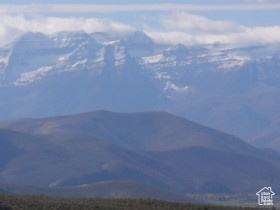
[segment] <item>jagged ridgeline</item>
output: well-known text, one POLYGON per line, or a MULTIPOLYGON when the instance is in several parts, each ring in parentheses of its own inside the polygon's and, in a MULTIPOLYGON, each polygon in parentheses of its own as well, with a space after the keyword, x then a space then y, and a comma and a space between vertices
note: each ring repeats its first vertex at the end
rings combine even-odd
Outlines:
POLYGON ((26 33, 13 42, 0 48, 0 119, 4 120, 25 117, 42 117, 83 112, 101 109, 117 111, 132 111, 165 110, 209 126, 252 140, 257 146, 266 146, 280 149, 279 143, 279 118, 278 105, 280 101, 279 93, 280 75, 279 45, 237 48, 222 44, 190 46, 185 46, 179 43, 173 46, 157 44, 157 40, 153 40, 143 32, 137 31, 124 36, 112 35, 104 33, 89 34, 82 32, 62 32, 50 35, 38 33, 26 33))

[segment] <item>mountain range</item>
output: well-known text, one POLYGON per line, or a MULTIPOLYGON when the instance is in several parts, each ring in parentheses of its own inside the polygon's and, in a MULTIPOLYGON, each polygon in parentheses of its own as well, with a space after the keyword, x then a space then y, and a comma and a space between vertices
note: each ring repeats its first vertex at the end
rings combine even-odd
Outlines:
POLYGON ((275 191, 279 190, 280 158, 279 107, 280 97, 280 46, 260 46, 239 48, 217 43, 210 45, 186 46, 179 43, 174 45, 160 45, 141 30, 125 35, 114 35, 105 33, 61 32, 49 35, 38 33, 26 33, 12 42, 0 48, 0 156, 0 193, 33 194, 76 196, 153 198, 166 200, 189 201, 185 195, 191 193, 251 194, 266 186, 271 186, 275 191))
POLYGON ((201 124, 241 137, 256 146, 268 147, 280 150, 278 129, 280 124, 279 107, 280 62, 279 45, 272 45, 238 48, 233 46, 216 43, 212 45, 186 46, 179 43, 173 46, 158 44, 142 31, 136 31, 127 35, 115 35, 103 33, 88 34, 84 32, 61 32, 49 35, 38 33, 26 33, 12 42, 0 48, 0 120, 7 120, 31 117, 46 117, 86 112, 94 110, 108 110, 122 112, 138 112, 158 110, 163 110, 184 117, 201 124))
POLYGON ((36 119, 25 119, 0 122, 0 191, 8 193, 43 194, 52 195, 75 196, 154 198, 158 199, 188 201, 184 194, 193 193, 253 194, 264 186, 272 186, 275 191, 280 190, 279 180, 280 176, 280 154, 273 150, 256 148, 233 136, 164 112, 121 113, 105 111, 97 111, 80 114, 36 119))

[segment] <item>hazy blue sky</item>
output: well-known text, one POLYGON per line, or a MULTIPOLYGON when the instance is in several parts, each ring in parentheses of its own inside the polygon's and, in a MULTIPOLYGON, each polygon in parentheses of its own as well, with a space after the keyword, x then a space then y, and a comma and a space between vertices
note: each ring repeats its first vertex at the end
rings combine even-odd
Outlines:
POLYGON ((175 0, 171 1, 163 0, 95 0, 82 0, 78 1, 70 0, 65 0, 57 1, 51 0, 41 1, 27 0, 23 2, 12 0, 0 0, 0 44, 7 42, 12 38, 11 33, 15 36, 26 31, 41 32, 49 33, 72 28, 76 30, 84 30, 90 32, 102 31, 109 32, 126 32, 138 29, 145 31, 160 42, 172 42, 172 40, 177 39, 186 44, 205 43, 216 41, 227 42, 237 42, 241 41, 249 44, 259 40, 264 43, 270 40, 279 42, 280 38, 277 38, 280 33, 280 0, 204 0, 200 1, 196 0, 175 0))

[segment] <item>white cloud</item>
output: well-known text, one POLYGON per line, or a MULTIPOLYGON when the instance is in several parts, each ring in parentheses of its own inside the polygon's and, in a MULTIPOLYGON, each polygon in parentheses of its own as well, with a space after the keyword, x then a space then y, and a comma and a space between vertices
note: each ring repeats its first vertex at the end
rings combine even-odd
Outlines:
POLYGON ((6 44, 8 42, 12 40, 16 37, 26 32, 39 32, 49 34, 61 31, 84 31, 88 33, 99 32, 105 32, 117 34, 125 34, 134 31, 134 28, 125 24, 114 22, 110 20, 93 18, 71 18, 49 17, 38 17, 29 19, 24 16, 20 15, 13 16, 5 15, 0 15, 0 45, 6 44))
POLYGON ((262 27, 247 27, 235 24, 231 22, 225 21, 214 21, 201 16, 184 13, 180 13, 176 14, 170 15, 161 18, 161 22, 165 30, 159 31, 154 31, 150 29, 147 29, 146 32, 149 36, 153 38, 156 42, 168 44, 175 44, 179 42, 187 45, 206 44, 211 44, 216 42, 223 43, 231 44, 235 46, 245 46, 256 45, 263 44, 261 45, 269 44, 280 43, 280 26, 262 27))
POLYGON ((178 14, 162 18, 162 23, 163 31, 159 31, 147 30, 148 34, 158 42, 169 43, 181 42, 187 44, 193 44, 217 42, 235 43, 272 43, 279 42, 279 29, 277 26, 273 27, 261 27, 249 28, 236 25, 235 23, 223 21, 213 21, 201 16, 191 15, 188 13, 179 11, 221 10, 280 10, 280 4, 271 4, 274 2, 280 2, 280 0, 244 0, 263 4, 229 5, 204 5, 172 4, 159 4, 123 5, 105 5, 83 4, 51 4, 11 5, 0 5, 0 46, 12 40, 21 34, 27 32, 31 32, 54 33, 60 31, 85 31, 89 33, 95 32, 128 33, 134 30, 131 26, 109 20, 93 18, 70 18, 48 17, 39 17, 27 18, 23 15, 14 15, 17 14, 22 14, 63 13, 103 13, 120 12, 143 11, 176 11, 178 14))
MULTIPOLYGON (((263 44, 271 44, 280 43, 280 26, 260 27, 247 27, 227 21, 217 21, 208 19, 204 17, 183 12, 179 12, 169 16, 160 17, 162 27, 158 30, 146 28, 145 32, 158 43, 172 44, 181 43, 189 45, 204 44, 209 44, 217 42, 224 43, 228 43, 237 46, 245 46, 263 44)), ((47 34, 49 34, 61 31, 84 31, 89 33, 98 32, 104 32, 118 34, 128 34, 135 30, 133 27, 125 24, 105 19, 89 18, 72 18, 50 17, 38 17, 28 18, 23 15, 18 15, 14 16, 10 15, 0 15, 0 46, 12 40, 16 37, 26 32, 41 32, 47 34)))
POLYGON ((190 31, 193 33, 206 33, 204 32, 217 34, 222 33, 226 33, 239 31, 242 29, 234 23, 226 21, 214 21, 201 16, 189 14, 190 13, 179 12, 181 13, 176 13, 172 15, 166 16, 162 18, 162 23, 165 29, 169 31, 172 30, 176 30, 189 32, 190 31))

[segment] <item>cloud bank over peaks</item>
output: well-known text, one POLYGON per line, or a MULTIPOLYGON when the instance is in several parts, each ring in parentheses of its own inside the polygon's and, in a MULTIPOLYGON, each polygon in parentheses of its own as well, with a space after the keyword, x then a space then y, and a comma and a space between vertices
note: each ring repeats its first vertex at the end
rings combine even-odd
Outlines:
POLYGON ((134 27, 121 23, 112 21, 107 19, 89 18, 72 18, 50 17, 36 17, 28 18, 22 15, 10 16, 12 15, 0 15, 0 46, 2 46, 13 40, 24 33, 29 32, 40 32, 46 34, 50 34, 62 31, 84 31, 88 33, 103 32, 125 35, 135 31, 134 27))
MULTIPOLYGON (((174 44, 181 43, 187 45, 209 44, 220 43, 230 44, 234 46, 249 46, 273 44, 280 44, 280 25, 262 27, 264 26, 249 27, 237 24, 230 21, 212 20, 205 17, 184 12, 177 12, 169 15, 154 17, 153 18, 158 20, 157 28, 153 23, 142 28, 137 29, 130 25, 106 19, 93 18, 53 17, 48 17, 34 16, 30 18, 23 15, 0 15, 0 46, 6 44, 22 34, 28 32, 39 32, 47 34, 50 34, 62 31, 84 31, 88 33, 100 32, 104 32, 113 34, 124 35, 130 34, 136 30, 144 30, 156 43, 165 44, 174 44)), ((148 18, 144 20, 143 24, 149 24, 148 18)))
POLYGON ((272 44, 276 43, 280 44, 280 26, 258 27, 248 27, 236 24, 232 22, 228 21, 221 21, 211 20, 201 16, 191 14, 184 12, 176 13, 171 15, 163 16, 160 20, 164 30, 154 30, 151 28, 147 28, 146 33, 153 39, 158 43, 171 44, 175 44, 179 42, 183 44, 189 45, 206 44, 221 43, 230 44, 234 46, 248 46, 272 44))
POLYGON ((214 33, 212 34, 229 33, 239 31, 242 29, 239 26, 232 22, 226 21, 214 21, 206 18, 202 16, 194 15, 188 13, 182 12, 178 13, 174 13, 173 15, 169 15, 161 18, 162 26, 163 24, 164 29, 168 31, 177 30, 186 32, 199 33, 214 33))

